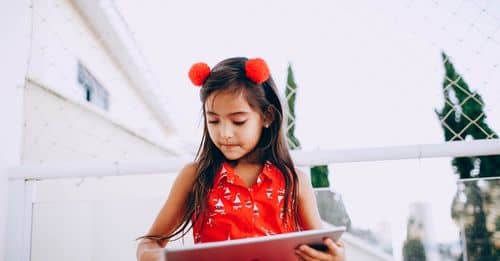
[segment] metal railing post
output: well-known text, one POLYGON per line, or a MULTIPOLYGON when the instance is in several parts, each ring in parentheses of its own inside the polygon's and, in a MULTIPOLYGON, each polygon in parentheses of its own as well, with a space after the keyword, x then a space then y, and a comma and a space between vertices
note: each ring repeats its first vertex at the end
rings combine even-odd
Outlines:
POLYGON ((6 261, 28 261, 31 259, 32 227, 34 194, 35 184, 35 180, 9 180, 9 184, 8 189, 9 191, 7 225, 7 240, 6 261))

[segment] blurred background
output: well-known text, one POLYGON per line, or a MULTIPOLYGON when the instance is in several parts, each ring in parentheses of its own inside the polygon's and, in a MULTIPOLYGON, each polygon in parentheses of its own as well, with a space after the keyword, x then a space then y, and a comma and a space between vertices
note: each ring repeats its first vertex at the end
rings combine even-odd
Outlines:
MULTIPOLYGON (((2 213, 0 235, 7 239, 0 247, 7 260, 135 260, 135 238, 146 233, 164 201, 182 163, 193 159, 200 141, 202 120, 199 90, 190 83, 187 73, 193 63, 201 61, 211 65, 232 56, 261 57, 266 60, 288 108, 287 135, 298 166, 311 173, 323 219, 329 224, 347 226, 346 239, 350 260, 498 260, 500 256, 500 147, 498 141, 500 126, 500 2, 492 0, 420 1, 233 1, 31 0, 2 3, 2 31, 8 41, 2 43, 4 81, 8 86, 2 102, 3 144, 1 169, 2 213), (429 157, 418 153, 407 156, 402 152, 408 146, 427 148, 425 144, 442 144, 433 150, 447 149, 450 142, 464 143, 476 140, 485 141, 467 146, 462 156, 429 157), (348 152, 358 156, 342 160, 340 156, 333 156, 333 160, 307 160, 318 155, 343 155, 348 152), (491 153, 476 152, 486 147, 494 147, 491 153), (379 148, 376 160, 370 148, 379 148)), ((189 237, 172 245, 192 244, 189 237)))

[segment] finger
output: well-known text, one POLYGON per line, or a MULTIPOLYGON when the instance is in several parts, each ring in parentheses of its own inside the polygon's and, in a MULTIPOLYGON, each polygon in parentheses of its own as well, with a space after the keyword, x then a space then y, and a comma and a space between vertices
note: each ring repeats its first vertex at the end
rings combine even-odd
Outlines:
POLYGON ((330 238, 326 238, 324 239, 324 243, 328 248, 330 253, 335 256, 340 256, 344 254, 345 250, 344 246, 344 242, 340 240, 336 241, 334 241, 330 238))
POLYGON ((295 253, 298 258, 298 260, 302 261, 306 261, 308 260, 304 253, 298 249, 297 250, 296 248, 295 253))
POLYGON ((339 251, 339 245, 338 247, 336 243, 330 238, 325 238, 323 241, 323 242, 328 248, 330 253, 335 254, 339 251))
POLYGON ((304 261, 310 261, 315 260, 309 256, 304 252, 299 249, 297 249, 296 248, 295 253, 299 258, 299 260, 304 261))
POLYGON ((330 253, 335 256, 339 256, 343 255, 344 251, 344 243, 341 241, 334 241, 330 238, 326 238, 325 240, 324 238, 324 243, 328 248, 330 253))
POLYGON ((321 260, 327 260, 329 256, 329 255, 320 251, 314 249, 306 245, 301 245, 299 248, 300 251, 305 254, 302 256, 306 257, 307 260, 314 260, 312 259, 321 260))

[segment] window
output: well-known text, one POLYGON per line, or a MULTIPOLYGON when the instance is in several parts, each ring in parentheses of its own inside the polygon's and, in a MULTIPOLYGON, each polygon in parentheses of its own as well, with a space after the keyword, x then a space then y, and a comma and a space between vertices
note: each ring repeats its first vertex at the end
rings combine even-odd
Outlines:
POLYGON ((78 80, 79 86, 83 89, 84 99, 89 102, 96 105, 104 110, 108 110, 109 106, 109 94, 107 90, 101 85, 89 71, 86 67, 79 62, 78 65, 78 80))

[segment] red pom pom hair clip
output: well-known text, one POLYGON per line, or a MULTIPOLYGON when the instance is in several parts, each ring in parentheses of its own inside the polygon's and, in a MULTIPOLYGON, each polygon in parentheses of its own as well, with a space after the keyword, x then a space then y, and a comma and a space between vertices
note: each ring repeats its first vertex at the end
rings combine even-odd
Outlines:
POLYGON ((202 86, 209 75, 210 73, 210 67, 205 63, 203 63, 199 62, 201 63, 196 63, 190 68, 189 73, 189 77, 192 82, 195 86, 202 86))
MULTIPOLYGON (((269 78, 270 74, 269 69, 266 63, 263 59, 259 58, 254 58, 248 60, 245 64, 245 71, 246 75, 249 79, 255 83, 260 84, 264 82, 269 78)), ((210 67, 205 63, 199 63, 193 64, 189 71, 189 77, 192 83, 196 86, 201 86, 204 84, 210 73, 210 67)))
POLYGON ((268 67, 266 63, 263 59, 259 58, 253 58, 255 59, 250 59, 246 62, 245 67, 246 75, 249 79, 258 84, 260 84, 266 81, 269 77, 270 73, 268 67))

